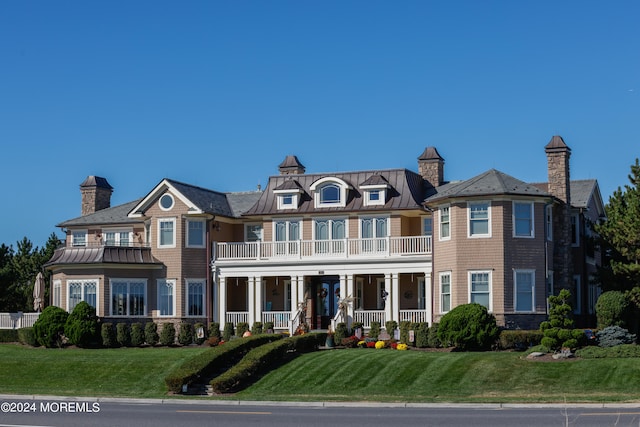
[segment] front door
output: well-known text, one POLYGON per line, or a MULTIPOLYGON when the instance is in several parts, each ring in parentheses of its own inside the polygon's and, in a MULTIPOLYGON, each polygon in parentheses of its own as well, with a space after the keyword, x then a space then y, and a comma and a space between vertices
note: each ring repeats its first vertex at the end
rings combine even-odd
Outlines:
POLYGON ((340 282, 338 277, 327 276, 318 278, 315 282, 316 308, 316 316, 314 328, 324 329, 328 329, 331 323, 331 319, 337 314, 340 291, 340 282))

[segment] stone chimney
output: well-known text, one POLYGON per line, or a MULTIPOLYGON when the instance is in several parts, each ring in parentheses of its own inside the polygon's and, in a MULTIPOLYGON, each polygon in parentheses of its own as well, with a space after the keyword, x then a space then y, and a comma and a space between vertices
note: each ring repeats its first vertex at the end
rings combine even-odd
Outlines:
POLYGON ((305 173, 305 167, 303 166, 295 155, 288 155, 285 159, 279 166, 280 175, 284 175, 303 174, 305 173))
POLYGON ((110 207, 110 198, 114 188, 109 184, 105 178, 93 176, 88 176, 80 186, 82 198, 81 215, 83 216, 94 213, 100 210, 110 207))
POLYGON ((558 200, 553 206, 553 224, 554 254, 553 259, 554 283, 559 288, 569 289, 575 298, 577 292, 573 288, 571 209, 570 178, 570 172, 569 161, 571 150, 565 143, 561 136, 553 136, 551 140, 545 147, 548 166, 548 192, 558 200))
POLYGON ((421 156, 418 157, 418 167, 420 175, 433 187, 438 187, 444 183, 444 160, 440 155, 435 147, 427 147, 424 151, 421 156))

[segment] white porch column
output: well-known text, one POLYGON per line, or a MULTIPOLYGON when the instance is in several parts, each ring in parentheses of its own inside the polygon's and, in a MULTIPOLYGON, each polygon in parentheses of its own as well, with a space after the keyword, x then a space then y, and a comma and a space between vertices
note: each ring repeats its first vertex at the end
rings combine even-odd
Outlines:
POLYGON ((398 273, 391 273, 391 289, 390 296, 393 298, 391 299, 392 305, 392 316, 391 320, 394 320, 399 323, 399 304, 400 300, 399 289, 399 277, 398 273))
MULTIPOLYGON (((264 304, 263 305, 264 291, 263 283, 262 281, 262 277, 255 277, 255 285, 256 291, 255 298, 255 308, 254 306, 255 315, 254 322, 262 322, 262 312, 264 304)), ((251 322, 250 327, 254 324, 251 322)))
POLYGON ((221 329, 223 331, 226 321, 226 311, 227 289, 226 291, 227 286, 226 277, 219 277, 218 283, 219 287, 219 299, 218 303, 219 311, 219 321, 221 329))
POLYGON ((354 278, 353 274, 346 275, 346 296, 352 298, 352 303, 348 307, 347 313, 348 321, 348 328, 351 329, 351 323, 353 322, 355 306, 354 278))
MULTIPOLYGON (((395 297, 393 293, 392 288, 391 282, 392 282, 390 273, 386 273, 384 278, 385 282, 385 290, 387 293, 385 304, 385 313, 386 321, 395 320, 393 317, 392 302, 395 297)), ((391 334, 393 331, 387 331, 391 334)))
POLYGON ((298 284, 299 276, 290 276, 290 285, 291 305, 290 309, 291 313, 291 319, 296 314, 298 307, 300 297, 298 291, 298 284))
POLYGON ((220 304, 219 303, 220 299, 219 284, 220 279, 213 274, 211 291, 212 295, 210 300, 210 304, 212 304, 212 312, 211 314, 213 322, 220 322, 219 312, 220 308, 220 304))
POLYGON ((256 309, 255 311, 256 297, 256 277, 251 277, 251 276, 247 278, 247 288, 248 302, 247 306, 248 310, 248 319, 249 327, 251 327, 255 321, 255 317, 256 309))
POLYGON ((425 273, 425 279, 424 283, 425 289, 425 298, 426 320, 431 328, 433 324, 433 289, 431 277, 431 271, 425 273))

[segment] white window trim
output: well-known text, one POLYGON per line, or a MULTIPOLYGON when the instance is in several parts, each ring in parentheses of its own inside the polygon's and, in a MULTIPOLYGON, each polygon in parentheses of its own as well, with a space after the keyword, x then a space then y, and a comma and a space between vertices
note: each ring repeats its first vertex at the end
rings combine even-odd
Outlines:
POLYGON ((475 201, 467 203, 467 238, 492 238, 492 219, 491 221, 492 213, 492 207, 490 201, 475 201), (488 229, 486 234, 471 234, 471 207, 474 205, 479 205, 481 204, 487 204, 487 225, 488 229))
POLYGON ((116 318, 128 317, 139 318, 146 317, 148 312, 148 288, 147 279, 135 278, 111 278, 109 285, 109 298, 108 309, 105 317, 118 317, 116 318), (113 314, 113 310, 114 308, 112 303, 113 287, 114 282, 121 284, 126 282, 127 288, 127 313, 120 315, 113 314), (137 315, 131 314, 131 307, 129 301, 131 293, 131 283, 139 283, 143 284, 144 294, 144 301, 143 314, 137 315))
POLYGON ((440 297, 439 300, 439 309, 442 314, 449 312, 452 308, 452 271, 444 271, 439 273, 439 285, 438 283, 440 297), (449 310, 443 310, 443 297, 444 293, 442 291, 443 280, 442 280, 444 276, 449 276, 449 310))
POLYGON ((202 219, 186 219, 186 240, 186 247, 191 248, 205 248, 207 243, 206 240, 206 220, 202 219), (190 223, 202 223, 202 233, 201 231, 202 244, 192 244, 190 241, 190 223))
POLYGON ((171 217, 167 218, 158 218, 157 223, 157 248, 175 248, 176 246, 177 226, 177 222, 175 217, 171 217), (161 222, 173 222, 173 240, 172 244, 168 245, 161 245, 161 222))
POLYGON ((84 247, 88 246, 88 230, 84 229, 80 229, 82 230, 72 230, 71 233, 71 246, 74 247, 84 247), (76 235, 80 235, 83 234, 84 236, 84 243, 82 244, 76 244, 75 239, 76 241, 76 235))
POLYGON ((276 195, 277 203, 277 210, 297 209, 299 206, 300 197, 299 196, 303 190, 294 190, 288 189, 286 190, 275 190, 272 192, 276 195), (291 204, 285 204, 283 199, 287 196, 291 196, 292 200, 291 204))
POLYGON ((114 246, 120 246, 120 237, 121 239, 120 233, 128 233, 128 240, 129 244, 125 246, 133 246, 133 230, 130 228, 103 228, 101 232, 102 239, 102 243, 106 245, 106 233, 115 233, 115 241, 114 246))
MULTIPOLYGON (((380 219, 384 219, 386 223, 386 235, 382 236, 377 236, 371 237, 375 239, 380 239, 390 237, 390 226, 391 221, 389 215, 363 215, 358 217, 358 228, 359 226, 358 234, 361 239, 364 239, 362 230, 362 221, 370 219, 374 221, 374 225, 373 230, 376 235, 377 233, 377 227, 375 223, 380 219)), ((346 225, 348 223, 348 219, 344 218, 345 224, 345 232, 347 232, 346 225)), ((333 218, 334 220, 343 218, 333 218)), ((345 235, 348 236, 348 234, 345 235)))
POLYGON ((90 279, 67 279, 66 284, 66 311, 70 313, 74 309, 70 309, 70 286, 73 284, 80 284, 81 293, 80 297, 80 301, 86 301, 85 296, 85 284, 95 284, 96 290, 96 313, 98 313, 100 300, 99 289, 99 278, 92 278, 90 279))
POLYGON ((360 187, 364 192, 364 206, 380 206, 386 204, 387 195, 387 191, 388 185, 366 185, 360 187), (378 191, 379 196, 379 200, 373 200, 370 198, 372 191, 378 191))
POLYGON ((316 225, 317 221, 328 221, 332 224, 329 229, 332 236, 327 240, 344 240, 342 239, 335 239, 332 234, 333 234, 333 229, 332 227, 333 221, 344 221, 344 231, 345 235, 344 239, 347 239, 349 235, 349 222, 348 217, 314 217, 312 220, 313 227, 312 232, 312 238, 314 241, 318 240, 316 236, 316 225))
POLYGON ((62 290, 62 281, 59 279, 57 279, 53 281, 52 288, 52 305, 62 308, 61 292, 62 290))
POLYGON ((177 294, 177 280, 173 279, 157 279, 156 287, 157 303, 158 317, 168 318, 177 316, 177 308, 176 304, 177 294), (160 303, 161 302, 160 295, 160 287, 171 283, 173 287, 172 300, 173 313, 169 314, 161 314, 160 303))
POLYGON ((163 211, 170 211, 175 205, 175 199, 173 195, 167 192, 167 193, 162 194, 158 199, 158 204, 159 208, 163 211), (167 207, 164 207, 161 202, 162 198, 165 198, 163 197, 167 197, 171 199, 171 206, 167 207))
POLYGON ((512 213, 513 235, 514 238, 535 238, 535 230, 534 203, 526 201, 512 201, 512 213), (529 205, 530 213, 530 222, 531 220, 530 233, 527 235, 518 235, 516 229, 516 214, 515 216, 516 208, 516 204, 529 205))
POLYGON ((325 177, 318 180, 311 185, 310 190, 312 191, 314 199, 314 204, 316 208, 331 207, 346 207, 347 191, 352 188, 352 187, 344 181, 338 178, 334 177, 325 177), (323 186, 329 184, 333 184, 338 186, 340 191, 340 200, 336 203, 322 203, 320 196, 320 190, 323 186))
POLYGON ((299 241, 302 239, 303 226, 303 222, 302 218, 283 218, 272 221, 272 231, 273 241, 277 243, 276 236, 276 224, 282 222, 286 223, 286 240, 282 240, 278 242, 299 241), (289 231, 290 231, 290 223, 298 223, 298 239, 291 240, 289 231))
POLYGON ((488 275, 489 287, 488 291, 489 295, 489 304, 488 311, 493 313, 493 296, 492 287, 493 289, 492 282, 492 270, 469 270, 468 273, 468 300, 470 304, 472 301, 472 274, 480 274, 487 273, 488 275))
POLYGON ((535 293, 536 286, 535 269, 513 269, 513 280, 514 286, 513 290, 514 294, 514 312, 519 313, 536 313, 536 291, 535 293), (518 294, 517 289, 517 273, 524 273, 531 274, 531 285, 532 305, 529 310, 517 310, 517 298, 518 294))
POLYGON ((451 212, 451 205, 443 205, 438 208, 438 235, 439 241, 446 241, 451 240, 452 229, 451 212), (448 214, 448 219, 449 231, 448 235, 443 237, 442 232, 442 227, 443 223, 442 218, 442 211, 447 208, 448 214))
POLYGON ((185 279, 185 304, 184 311, 185 317, 189 317, 200 318, 207 316, 207 285, 205 277, 200 279, 185 279), (202 294, 202 315, 189 315, 189 308, 190 286, 193 284, 202 284, 203 293, 202 294))
MULTIPOLYGON (((249 237, 248 228, 257 226, 260 227, 260 236, 258 240, 256 241, 263 241, 264 236, 263 233, 263 224, 261 223, 246 223, 244 227, 244 241, 246 242, 250 242, 249 237)), ((255 241, 257 240, 252 240, 255 241)))

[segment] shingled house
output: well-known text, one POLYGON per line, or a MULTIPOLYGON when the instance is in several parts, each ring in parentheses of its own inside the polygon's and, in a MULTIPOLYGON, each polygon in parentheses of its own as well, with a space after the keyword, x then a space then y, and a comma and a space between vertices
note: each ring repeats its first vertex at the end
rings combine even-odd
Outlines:
POLYGON ((322 173, 309 173, 296 156, 287 156, 262 192, 223 193, 165 179, 141 199, 110 208, 111 187, 104 178, 90 177, 81 185, 82 216, 57 224, 67 233, 66 245, 55 253, 46 268, 52 272, 51 304, 70 310, 81 300, 96 306, 99 316, 119 320, 231 322, 273 322, 277 330, 292 329, 303 322, 313 329, 326 329, 336 319, 362 322, 367 329, 373 321, 402 320, 434 322, 456 305, 471 302, 483 303, 507 327, 535 328, 547 314, 546 297, 562 286, 573 290, 577 318, 587 325, 591 320, 598 287, 590 279, 601 257, 592 242, 589 224, 605 215, 596 180, 569 180, 569 148, 558 136, 545 147, 548 161, 548 182, 528 184, 494 169, 464 181, 444 181, 444 160, 433 146, 426 149, 418 158, 418 172, 396 169, 322 173))

